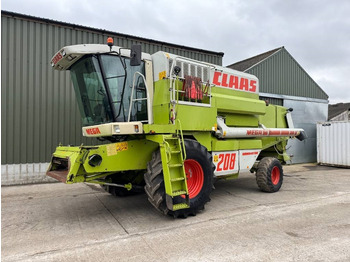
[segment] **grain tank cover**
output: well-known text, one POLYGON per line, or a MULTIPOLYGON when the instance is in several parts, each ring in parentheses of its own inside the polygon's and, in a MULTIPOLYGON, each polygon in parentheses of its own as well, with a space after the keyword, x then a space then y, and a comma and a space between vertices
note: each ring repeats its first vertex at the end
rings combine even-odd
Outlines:
POLYGON ((187 76, 200 77, 203 83, 209 82, 212 85, 222 88, 236 90, 251 93, 259 94, 259 87, 258 78, 252 75, 224 67, 208 63, 198 61, 172 54, 160 51, 152 55, 154 74, 154 82, 166 78, 174 77, 174 70, 175 66, 181 68, 181 70, 178 77, 183 79, 187 76))

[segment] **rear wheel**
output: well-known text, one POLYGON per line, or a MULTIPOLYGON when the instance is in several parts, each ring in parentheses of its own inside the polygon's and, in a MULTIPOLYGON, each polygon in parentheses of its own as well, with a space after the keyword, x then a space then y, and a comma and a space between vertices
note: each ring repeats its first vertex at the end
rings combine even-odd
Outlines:
MULTIPOLYGON (((200 145, 197 141, 191 140, 185 140, 186 154, 187 158, 184 163, 190 200, 190 208, 173 211, 167 209, 165 199, 166 199, 162 165, 161 160, 160 151, 153 152, 152 159, 148 164, 147 171, 145 175, 145 184, 146 182, 145 190, 148 196, 148 200, 156 209, 165 214, 171 215, 175 217, 186 217, 189 215, 196 215, 199 211, 204 209, 204 205, 211 199, 209 198, 213 185, 213 176, 214 166, 212 163, 212 157, 204 146, 200 145)), ((184 202, 183 196, 174 197, 174 204, 184 202)))
POLYGON ((279 191, 282 185, 283 181, 283 171, 282 166, 279 160, 275 158, 271 157, 264 157, 260 162, 257 169, 256 176, 256 180, 259 187, 262 191, 271 193, 279 191))

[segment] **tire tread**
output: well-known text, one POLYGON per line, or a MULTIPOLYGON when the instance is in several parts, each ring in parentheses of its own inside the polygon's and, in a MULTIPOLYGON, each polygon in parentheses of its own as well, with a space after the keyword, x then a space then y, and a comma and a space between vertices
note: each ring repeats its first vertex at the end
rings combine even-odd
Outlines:
POLYGON ((279 160, 273 157, 264 157, 260 162, 258 166, 258 168, 256 172, 256 181, 258 186, 262 191, 271 193, 279 191, 280 187, 282 186, 283 178, 283 170, 281 164, 279 160), (278 184, 274 186, 271 180, 271 174, 272 170, 276 165, 280 170, 280 180, 278 184))
MULTIPOLYGON (((209 187, 202 190, 207 190, 200 200, 198 205, 194 206, 191 204, 190 208, 173 211, 170 210, 166 207, 165 190, 162 168, 161 156, 159 149, 158 151, 153 152, 152 159, 147 166, 147 171, 145 175, 145 190, 148 197, 148 201, 159 211, 164 214, 172 216, 175 218, 181 217, 186 218, 191 215, 195 216, 199 211, 204 210, 204 205, 210 200, 209 196, 213 188, 212 184, 213 176, 209 177, 209 187)), ((206 148, 194 140, 185 139, 185 147, 189 149, 193 149, 199 151, 206 159, 211 165, 211 173, 213 174, 215 167, 212 161, 212 155, 208 152, 206 148)), ((174 200, 179 199, 177 200, 182 201, 180 197, 175 197, 174 200)))

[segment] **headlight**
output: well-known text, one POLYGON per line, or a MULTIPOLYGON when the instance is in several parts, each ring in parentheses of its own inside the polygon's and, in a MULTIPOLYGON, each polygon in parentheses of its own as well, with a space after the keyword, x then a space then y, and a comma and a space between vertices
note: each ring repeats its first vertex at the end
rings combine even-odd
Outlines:
POLYGON ((116 133, 120 133, 120 126, 119 125, 115 125, 114 128, 114 132, 116 133))

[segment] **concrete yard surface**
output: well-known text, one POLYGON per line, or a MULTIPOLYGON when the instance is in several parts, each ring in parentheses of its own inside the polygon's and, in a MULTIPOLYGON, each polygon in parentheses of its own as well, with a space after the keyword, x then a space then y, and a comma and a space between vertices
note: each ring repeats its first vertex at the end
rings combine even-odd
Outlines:
POLYGON ((120 198, 114 197, 103 191, 99 186, 84 184, 67 185, 60 183, 20 186, 2 187, 1 250, 2 261, 350 261, 350 169, 327 167, 310 164, 283 167, 285 171, 284 183, 280 191, 272 194, 259 191, 253 174, 243 174, 237 180, 218 181, 205 210, 196 216, 185 219, 176 219, 159 214, 148 202, 145 194, 120 198))

